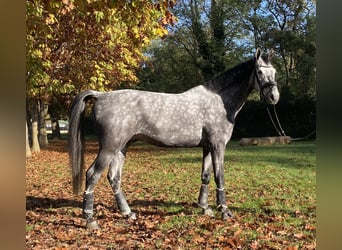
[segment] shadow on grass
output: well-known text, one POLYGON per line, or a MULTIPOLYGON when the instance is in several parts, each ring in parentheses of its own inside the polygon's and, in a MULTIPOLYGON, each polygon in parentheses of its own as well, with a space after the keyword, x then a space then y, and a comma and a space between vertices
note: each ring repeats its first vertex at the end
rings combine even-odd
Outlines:
POLYGON ((79 216, 69 209, 57 210, 59 208, 63 208, 72 207, 70 208, 78 207, 82 207, 82 203, 79 201, 70 199, 56 198, 58 199, 41 197, 27 196, 26 199, 26 212, 30 211, 35 213, 34 217, 32 214, 27 214, 26 221, 31 224, 36 224, 48 226, 48 225, 61 226, 69 227, 84 228, 83 223, 75 222, 74 218, 79 218, 79 216), (66 217, 62 215, 69 215, 66 217), (51 219, 52 218, 59 218, 57 219, 51 219))
POLYGON ((55 199, 53 198, 44 197, 26 196, 26 210, 30 210, 33 211, 37 209, 61 208, 66 207, 82 207, 82 202, 76 200, 60 198, 55 199))

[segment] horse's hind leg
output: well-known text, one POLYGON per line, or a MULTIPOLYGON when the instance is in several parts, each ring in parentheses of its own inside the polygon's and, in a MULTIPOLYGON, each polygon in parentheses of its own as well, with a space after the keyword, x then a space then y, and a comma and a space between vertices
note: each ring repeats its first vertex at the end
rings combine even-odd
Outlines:
POLYGON ((134 220, 136 217, 135 213, 132 212, 127 202, 123 192, 121 189, 121 178, 123 165, 124 165, 126 149, 122 151, 119 151, 111 161, 108 173, 107 178, 113 190, 115 199, 122 215, 127 216, 127 218, 134 220))
POLYGON ((98 229, 99 227, 97 223, 93 217, 94 195, 94 190, 95 186, 99 179, 104 169, 108 166, 110 162, 113 157, 113 154, 101 151, 90 167, 87 171, 86 176, 86 187, 83 198, 83 216, 86 220, 87 228, 92 229, 98 229))
POLYGON ((209 149, 205 148, 203 148, 203 155, 202 168, 201 179, 202 183, 198 199, 198 206, 202 208, 204 213, 204 214, 208 215, 212 217, 213 213, 212 209, 208 206, 208 188, 210 180, 210 175, 212 167, 212 162, 211 155, 209 149))

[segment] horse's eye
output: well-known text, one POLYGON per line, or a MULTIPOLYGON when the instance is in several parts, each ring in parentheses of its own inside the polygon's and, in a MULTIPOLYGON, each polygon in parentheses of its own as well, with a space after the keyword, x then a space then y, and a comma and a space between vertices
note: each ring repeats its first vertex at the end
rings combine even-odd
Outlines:
POLYGON ((262 71, 260 70, 257 71, 258 74, 262 74, 262 71))

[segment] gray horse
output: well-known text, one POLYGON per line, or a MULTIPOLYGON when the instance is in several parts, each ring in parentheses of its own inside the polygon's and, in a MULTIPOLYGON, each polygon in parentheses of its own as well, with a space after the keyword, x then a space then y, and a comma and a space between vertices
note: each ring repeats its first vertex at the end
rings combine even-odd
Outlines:
POLYGON ((235 118, 253 89, 258 90, 267 103, 275 105, 279 99, 279 94, 275 78, 276 71, 271 64, 271 56, 263 57, 261 52, 258 48, 253 58, 232 68, 211 80, 204 85, 200 85, 180 94, 171 94, 150 92, 134 90, 120 90, 109 92, 99 92, 90 90, 82 92, 74 99, 70 116, 69 135, 69 149, 74 193, 79 194, 81 190, 83 171, 83 157, 81 129, 82 119, 87 101, 92 99, 94 103, 92 110, 99 142, 99 152, 96 158, 86 173, 86 184, 83 199, 83 215, 86 220, 88 228, 99 228, 93 216, 94 188, 105 168, 109 166, 107 178, 113 190, 115 199, 122 214, 131 219, 136 219, 135 215, 131 210, 120 187, 122 170, 128 146, 133 142, 138 140, 165 147, 203 147, 202 173, 201 177, 202 183, 197 204, 203 209, 204 213, 212 216, 213 212, 208 206, 208 186, 210 178, 211 169, 213 169, 216 186, 217 209, 222 213, 222 220, 233 216, 227 207, 224 188, 224 155, 226 146, 231 137, 235 121, 235 118))

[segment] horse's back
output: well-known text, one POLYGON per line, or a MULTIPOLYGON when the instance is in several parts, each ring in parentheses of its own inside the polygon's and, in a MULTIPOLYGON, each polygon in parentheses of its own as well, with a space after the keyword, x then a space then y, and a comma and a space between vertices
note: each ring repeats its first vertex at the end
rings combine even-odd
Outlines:
POLYGON ((96 102, 94 108, 94 112, 97 119, 101 118, 106 119, 110 116, 119 116, 119 117, 140 115, 144 114, 148 115, 151 114, 157 119, 167 115, 175 115, 183 111, 190 115, 202 108, 206 101, 208 103, 208 95, 205 91, 205 87, 201 86, 198 86, 185 92, 178 94, 174 94, 134 90, 119 90, 108 92, 103 92, 96 102))

